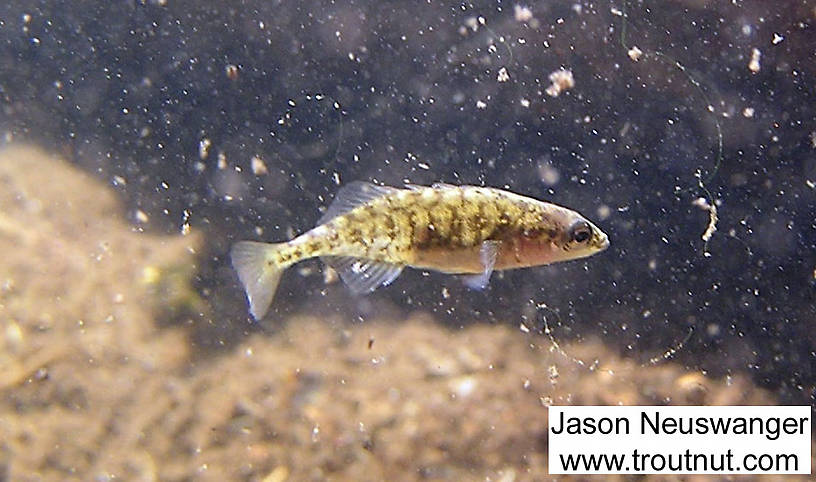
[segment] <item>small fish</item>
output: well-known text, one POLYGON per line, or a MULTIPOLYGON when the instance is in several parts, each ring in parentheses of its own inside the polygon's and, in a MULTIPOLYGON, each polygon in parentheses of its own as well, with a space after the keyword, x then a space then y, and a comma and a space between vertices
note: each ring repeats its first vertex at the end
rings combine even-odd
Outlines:
POLYGON ((287 242, 273 244, 247 241, 237 242, 231 250, 232 263, 247 294, 252 317, 262 319, 270 306, 283 271, 293 264, 308 258, 319 257, 335 269, 354 293, 367 293, 392 282, 406 266, 449 273, 471 274, 467 281, 471 287, 484 287, 493 271, 541 265, 586 257, 606 249, 609 244, 607 235, 578 213, 562 207, 495 188, 436 184, 430 187, 413 186, 403 189, 355 181, 343 187, 315 228, 287 242))

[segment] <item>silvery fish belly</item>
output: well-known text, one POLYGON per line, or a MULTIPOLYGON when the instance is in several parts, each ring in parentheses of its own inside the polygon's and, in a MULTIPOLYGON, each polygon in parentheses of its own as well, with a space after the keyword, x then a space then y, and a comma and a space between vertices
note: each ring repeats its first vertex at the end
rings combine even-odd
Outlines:
POLYGON ((251 313, 256 320, 263 317, 271 303, 282 273, 288 267, 304 259, 319 257, 335 269, 354 293, 366 293, 392 282, 406 266, 450 273, 469 274, 468 284, 475 287, 485 286, 493 271, 541 265, 586 257, 606 249, 609 244, 607 235, 578 213, 563 207, 495 188, 436 184, 430 187, 414 186, 402 189, 355 181, 342 188, 317 227, 287 242, 273 244, 248 241, 236 242, 231 251, 232 263, 247 294, 251 313))

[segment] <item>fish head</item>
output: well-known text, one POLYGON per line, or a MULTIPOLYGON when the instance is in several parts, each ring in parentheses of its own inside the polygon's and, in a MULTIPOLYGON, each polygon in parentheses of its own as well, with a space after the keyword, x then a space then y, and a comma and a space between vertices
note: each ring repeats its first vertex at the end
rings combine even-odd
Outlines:
POLYGON ((579 214, 573 212, 571 218, 563 231, 560 246, 565 253, 565 259, 576 259, 591 256, 608 248, 610 245, 608 235, 591 222, 579 214))
POLYGON ((578 213, 569 209, 549 204, 539 214, 532 224, 527 225, 519 240, 517 256, 521 256, 523 265, 531 266, 583 258, 594 255, 608 248, 609 244, 608 236, 594 224, 578 213))

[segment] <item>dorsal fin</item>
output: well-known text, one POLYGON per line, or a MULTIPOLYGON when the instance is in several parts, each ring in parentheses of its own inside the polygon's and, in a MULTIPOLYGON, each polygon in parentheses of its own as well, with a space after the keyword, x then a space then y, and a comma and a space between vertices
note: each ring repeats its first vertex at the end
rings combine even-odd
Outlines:
POLYGON ((322 224, 338 216, 346 213, 361 205, 383 196, 397 192, 400 189, 386 186, 381 186, 371 183, 363 181, 354 181, 342 187, 336 194, 334 199, 323 216, 318 220, 318 225, 322 224))
POLYGON ((463 186, 459 186, 452 184, 441 182, 436 182, 431 185, 432 188, 437 189, 443 189, 458 188, 463 186))

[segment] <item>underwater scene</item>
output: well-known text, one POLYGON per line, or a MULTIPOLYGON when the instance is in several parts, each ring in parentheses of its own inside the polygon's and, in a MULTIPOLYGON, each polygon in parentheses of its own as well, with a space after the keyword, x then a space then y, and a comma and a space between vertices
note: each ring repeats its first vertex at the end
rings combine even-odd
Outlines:
MULTIPOLYGON (((553 475, 547 468, 549 406, 800 405, 816 406, 816 2, 807 0, 519 1, 48 0, 5 0, 0 7, 0 441, 0 481, 217 480, 275 481, 480 480, 486 481, 631 480, 633 475, 553 475)), ((652 474, 638 480, 733 480, 724 476, 652 474)))

